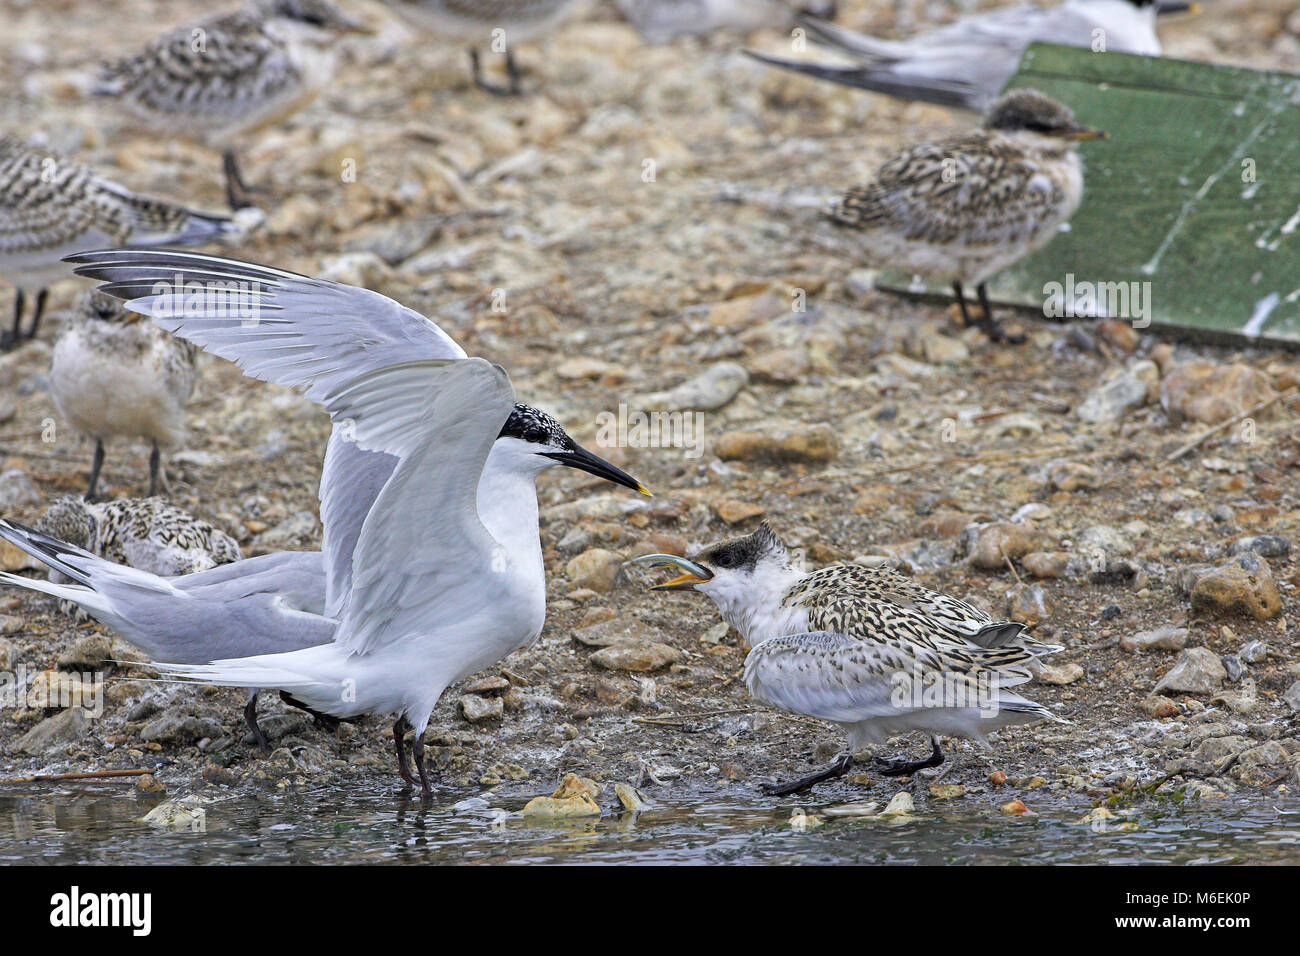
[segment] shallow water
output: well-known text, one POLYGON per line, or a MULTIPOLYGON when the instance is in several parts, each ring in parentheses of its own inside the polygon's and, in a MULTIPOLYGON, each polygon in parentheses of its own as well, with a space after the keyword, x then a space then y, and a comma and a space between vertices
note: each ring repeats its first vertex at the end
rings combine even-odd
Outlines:
MULTIPOLYGON (((0 862, 152 864, 265 863, 912 863, 1003 864, 1026 863, 1300 863, 1300 810, 1256 798, 1186 806, 1146 805, 1131 818, 1138 828, 1097 830, 1078 819, 1090 808, 1086 802, 1038 806, 1039 816, 1018 819, 1001 816, 988 798, 969 798, 901 820, 828 819, 822 826, 799 832, 790 826, 792 803, 752 798, 747 806, 730 793, 677 801, 664 798, 642 814, 609 814, 591 821, 539 824, 518 816, 523 800, 442 797, 428 808, 400 794, 319 788, 287 794, 244 795, 208 804, 204 832, 161 832, 137 821, 154 803, 136 797, 133 791, 101 785, 41 790, 34 788, 0 794, 0 862)), ((803 801, 809 814, 839 801, 803 801)))

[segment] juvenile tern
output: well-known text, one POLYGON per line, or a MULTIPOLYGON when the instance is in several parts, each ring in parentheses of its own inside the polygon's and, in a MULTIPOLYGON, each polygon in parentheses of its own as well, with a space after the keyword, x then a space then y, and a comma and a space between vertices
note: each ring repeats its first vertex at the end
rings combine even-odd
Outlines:
POLYGON ((869 185, 849 191, 830 212, 834 223, 856 233, 868 262, 951 284, 966 325, 971 324, 963 287, 974 284, 982 310, 980 324, 993 341, 1023 342, 1023 337, 1006 335, 993 318, 985 282, 990 276, 1050 242, 1079 207, 1083 194, 1083 171, 1077 145, 1080 140, 1106 138, 1101 131, 1077 124, 1071 110, 1038 91, 1023 88, 1003 95, 990 106, 981 130, 940 141, 909 146, 881 164, 869 185))
POLYGON ((105 438, 138 437, 150 440, 149 496, 158 494, 162 472, 161 449, 177 446, 185 437, 185 407, 197 382, 196 347, 157 328, 144 317, 124 309, 118 300, 93 290, 84 296, 55 345, 50 370, 50 391, 61 416, 95 441, 95 450, 85 498, 94 499, 105 452, 105 438))
POLYGON ((126 563, 137 569, 168 577, 191 574, 242 560, 243 556, 237 540, 210 523, 156 497, 115 499, 107 502, 90 502, 68 495, 53 503, 38 520, 34 530, 42 534, 82 548, 111 562, 126 563))
POLYGON ((169 202, 138 195, 97 175, 90 169, 9 135, 0 137, 0 275, 16 288, 13 328, 0 334, 0 348, 8 348, 36 335, 45 307, 48 285, 72 274, 61 258, 69 253, 109 245, 194 245, 243 231, 246 223, 222 216, 203 214, 169 202), (22 331, 25 298, 28 291, 37 292, 30 327, 22 331))
POLYGON ((841 84, 870 90, 906 100, 916 100, 983 112, 1014 75, 1025 49, 1035 41, 1157 57, 1162 51, 1155 27, 1157 14, 1189 10, 1195 4, 1158 0, 1068 0, 1056 7, 1013 5, 963 17, 952 23, 903 40, 886 40, 858 33, 813 16, 798 17, 799 23, 816 42, 856 62, 841 65, 785 59, 753 51, 745 51, 760 61, 841 84))
MULTIPOLYGON (((206 666, 167 668, 197 680, 257 688, 275 687, 314 712, 342 719, 372 712, 397 714, 394 733, 400 773, 411 783, 403 739, 408 728, 422 735, 435 702, 448 684, 488 665, 538 636, 545 614, 545 587, 534 482, 540 472, 560 463, 649 494, 637 480, 576 444, 553 418, 537 409, 515 403, 506 373, 480 359, 466 359, 463 350, 429 320, 373 292, 236 260, 165 250, 111 250, 72 256, 78 273, 103 281, 102 291, 123 299, 166 329, 239 364, 253 377, 304 389, 308 397, 326 406, 334 422, 321 483, 325 612, 332 641, 292 654, 235 655, 206 666)), ((416 748, 421 787, 430 792, 421 749, 416 748)))
POLYGON ((233 210, 248 205, 249 188, 243 179, 233 141, 239 137, 277 123, 308 105, 331 80, 335 68, 332 46, 339 35, 365 31, 365 27, 325 0, 253 0, 243 9, 175 29, 150 42, 142 51, 105 64, 94 94, 116 99, 148 126, 167 137, 182 136, 222 150, 228 202, 233 210))
MULTIPOLYGON (((54 502, 37 521, 33 532, 104 559, 106 564, 123 563, 135 569, 166 577, 186 575, 242 560, 242 554, 237 542, 220 529, 158 498, 121 498, 106 502, 91 502, 69 495, 54 502)), ((92 615, 78 601, 60 598, 60 610, 80 620, 92 615)), ((11 538, 2 527, 0 533, 32 556, 44 561, 43 553, 28 546, 16 530, 11 538)), ((49 580, 64 584, 69 578, 51 565, 49 580)), ((174 640, 184 640, 183 635, 176 635, 174 640)), ((14 578, 20 584, 28 579, 14 578)), ((157 624, 150 619, 147 628, 157 624)))
POLYGON ((560 22, 574 4, 576 0, 386 0, 387 4, 416 27, 453 42, 466 44, 469 51, 473 80, 477 87, 495 95, 518 95, 522 92, 521 75, 514 57, 514 45, 542 34, 560 22), (483 75, 479 49, 480 45, 488 45, 495 50, 504 47, 509 87, 502 88, 488 82, 483 75))
POLYGON ((944 761, 936 735, 970 737, 987 746, 986 735, 1003 727, 1056 718, 1042 706, 1005 689, 1030 680, 1026 666, 1032 658, 1060 649, 1028 639, 1021 623, 996 621, 967 603, 923 587, 888 569, 840 565, 806 573, 792 566, 789 552, 766 522, 753 533, 709 547, 692 559, 660 554, 635 559, 636 563, 677 568, 683 573, 653 590, 691 589, 706 594, 752 647, 745 661, 744 680, 751 697, 779 708, 839 725, 848 735, 848 747, 827 769, 768 790, 776 796, 788 795, 849 772, 854 754, 866 744, 915 730, 930 734, 932 753, 921 761, 877 760, 882 775, 906 775, 944 761))

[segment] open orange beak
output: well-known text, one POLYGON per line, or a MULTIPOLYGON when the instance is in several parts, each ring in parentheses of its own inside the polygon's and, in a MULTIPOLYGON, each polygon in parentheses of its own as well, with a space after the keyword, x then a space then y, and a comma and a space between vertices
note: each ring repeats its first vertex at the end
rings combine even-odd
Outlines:
POLYGON ((680 556, 664 554, 651 554, 634 559, 629 563, 657 567, 672 567, 685 572, 678 576, 660 584, 651 586, 650 590, 683 590, 692 588, 698 584, 706 582, 713 577, 713 573, 703 566, 680 556))
POLYGON ((1109 134, 1099 129, 1083 126, 1077 126, 1065 133, 1066 138, 1074 140, 1100 140, 1109 139, 1109 134))

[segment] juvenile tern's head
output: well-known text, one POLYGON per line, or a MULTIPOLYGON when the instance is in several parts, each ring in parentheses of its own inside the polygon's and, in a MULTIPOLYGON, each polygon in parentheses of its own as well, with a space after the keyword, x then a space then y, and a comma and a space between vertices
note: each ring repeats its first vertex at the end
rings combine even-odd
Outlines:
POLYGON ((697 590, 718 600, 722 598, 741 599, 748 592, 767 592, 779 582, 786 582, 791 575, 798 573, 791 567, 790 554, 766 520, 751 534, 721 542, 706 548, 689 559, 673 555, 657 554, 636 558, 634 563, 655 566, 671 566, 683 572, 679 576, 661 584, 653 586, 651 590, 697 590))
POLYGON ((1018 89, 1005 94, 992 103, 987 112, 984 122, 984 128, 1010 134, 1027 134, 1071 140, 1102 139, 1108 135, 1099 130, 1078 124, 1075 120, 1072 110, 1035 89, 1018 89))
POLYGON ((578 445, 552 416, 531 406, 516 404, 500 433, 494 447, 495 452, 508 455, 520 468, 538 473, 557 464, 575 468, 627 487, 649 496, 651 492, 640 482, 612 464, 578 445))

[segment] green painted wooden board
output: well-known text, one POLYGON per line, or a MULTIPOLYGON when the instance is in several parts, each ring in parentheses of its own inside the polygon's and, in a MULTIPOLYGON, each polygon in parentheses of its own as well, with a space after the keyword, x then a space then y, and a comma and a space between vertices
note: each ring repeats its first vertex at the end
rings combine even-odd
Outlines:
MULTIPOLYGON (((1073 276, 1079 314, 1089 314, 1086 283, 1123 283, 1106 292, 1148 292, 1152 326, 1180 330, 1183 335, 1261 339, 1300 347, 1300 76, 1035 43, 1026 52, 1008 88, 1035 87, 1071 106, 1080 122, 1108 130, 1110 140, 1083 143, 1085 197, 1069 228, 1043 249, 995 277, 988 285, 994 300, 1041 310, 1045 301, 1073 276)), ((915 291, 906 277, 892 276, 880 284, 915 291)), ((1119 296, 1112 294, 1109 315, 1121 312, 1119 296)))

